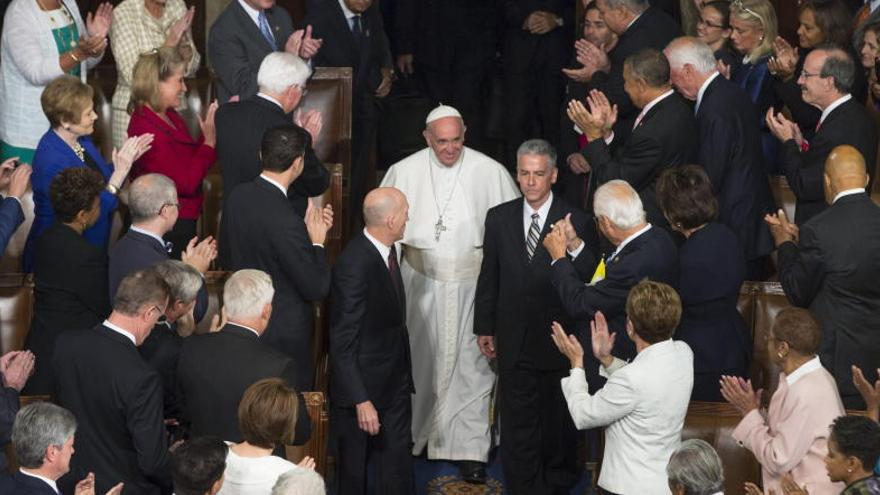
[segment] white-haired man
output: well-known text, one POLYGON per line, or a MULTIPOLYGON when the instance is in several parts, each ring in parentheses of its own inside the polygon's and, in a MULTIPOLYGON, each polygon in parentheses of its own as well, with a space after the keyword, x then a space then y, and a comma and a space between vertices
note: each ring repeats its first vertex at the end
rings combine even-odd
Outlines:
POLYGON ((461 461, 463 477, 474 482, 484 482, 490 442, 488 405, 494 378, 487 359, 481 357, 473 330, 473 307, 481 261, 485 217, 488 209, 519 196, 515 184, 503 166, 480 152, 464 146, 466 128, 459 112, 452 107, 440 105, 427 116, 424 134, 428 147, 393 165, 386 174, 381 186, 398 188, 410 201, 410 222, 402 240, 403 256, 401 271, 407 295, 407 326, 410 332, 415 390, 413 405, 414 454, 428 447, 428 458, 461 461))
MULTIPOLYGON (((633 359, 636 350, 632 341, 625 337, 626 301, 630 289, 645 278, 676 286, 678 277, 678 253, 673 241, 664 229, 653 226, 645 221, 645 213, 639 194, 624 180, 611 180, 597 189, 594 198, 594 211, 599 231, 617 248, 602 261, 591 280, 583 280, 566 254, 568 240, 562 224, 558 223, 552 232, 545 237, 544 242, 553 264, 551 278, 565 309, 572 317, 585 320, 592 318, 598 310, 608 318, 611 331, 619 333, 614 345, 614 354, 623 359, 633 359)), ((599 385, 598 367, 594 361, 586 366, 587 376, 593 389, 599 385)))
POLYGON ((664 51, 670 63, 672 84, 683 97, 696 102, 696 115, 700 138, 698 163, 704 167, 718 197, 718 220, 736 233, 740 240, 748 264, 747 280, 763 280, 763 268, 766 256, 772 251, 773 243, 769 230, 763 222, 763 216, 774 209, 763 161, 760 130, 754 123, 758 118, 757 111, 749 96, 737 85, 720 76, 712 49, 698 38, 682 37, 672 41, 664 51))
MULTIPOLYGON (((305 94, 307 81, 312 71, 302 59, 290 53, 276 52, 266 56, 261 63, 257 77, 259 92, 255 95, 240 101, 223 105, 219 108, 215 117, 217 136, 217 152, 226 198, 237 185, 253 181, 261 173, 260 148, 263 135, 270 128, 293 123, 307 130, 311 134, 312 144, 316 141, 322 127, 321 114, 315 110, 304 113, 292 114, 305 94)), ((303 173, 290 188, 288 196, 299 214, 304 214, 308 197, 320 196, 329 187, 329 173, 317 157, 310 143, 307 148, 303 173)), ((221 262, 225 261, 221 255, 221 262)))
MULTIPOLYGON (((261 342, 260 338, 268 325, 273 309, 272 302, 275 292, 271 277, 263 271, 250 269, 236 271, 224 284, 223 307, 226 323, 219 331, 190 337, 185 340, 180 356, 177 374, 178 386, 182 396, 184 417, 191 423, 191 431, 194 436, 215 436, 229 441, 240 442, 242 437, 238 427, 238 404, 245 390, 254 383, 264 378, 281 377, 292 387, 296 382, 296 366, 292 359, 261 342)), ((299 395, 299 412, 296 419, 294 444, 303 444, 311 434, 310 420, 303 398, 299 395)))

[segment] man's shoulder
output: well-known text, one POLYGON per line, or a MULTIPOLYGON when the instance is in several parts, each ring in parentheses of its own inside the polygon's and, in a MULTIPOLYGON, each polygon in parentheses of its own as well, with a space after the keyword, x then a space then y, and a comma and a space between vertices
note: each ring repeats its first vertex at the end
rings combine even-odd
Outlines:
POLYGON ((237 0, 231 0, 226 7, 220 14, 211 26, 210 30, 209 43, 211 38, 219 34, 237 34, 234 28, 237 14, 236 9, 241 9, 241 6, 239 5, 237 0))
POLYGON ((504 215, 515 212, 518 209, 522 210, 523 198, 518 197, 499 204, 490 208, 487 212, 486 218, 487 222, 491 219, 495 219, 504 215))

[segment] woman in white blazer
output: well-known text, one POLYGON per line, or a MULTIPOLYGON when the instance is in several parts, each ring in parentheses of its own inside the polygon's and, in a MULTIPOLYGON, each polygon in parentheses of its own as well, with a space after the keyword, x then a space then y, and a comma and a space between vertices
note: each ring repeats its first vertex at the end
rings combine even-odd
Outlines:
POLYGON ((666 467, 671 455, 680 444, 680 437, 693 385, 693 353, 686 343, 671 338, 681 317, 681 301, 674 289, 666 284, 645 280, 631 288, 626 304, 626 334, 635 343, 637 355, 629 364, 610 354, 616 334, 609 334, 607 324, 601 312, 597 312, 591 326, 593 355, 601 362, 599 374, 609 379, 603 387, 591 395, 584 375, 582 346, 574 335, 567 336, 561 326, 554 322, 553 339, 560 351, 568 357, 571 363, 570 375, 560 381, 574 424, 580 429, 606 426, 603 464, 598 483, 605 493, 650 495, 671 493, 667 481, 666 467))
POLYGON ((86 71, 98 64, 104 53, 112 17, 112 8, 109 3, 101 4, 94 15, 89 14, 84 23, 75 0, 12 0, 6 11, 0 43, 0 157, 0 161, 16 156, 23 162, 30 163, 39 140, 49 128, 49 123, 41 109, 40 97, 46 85, 61 75, 68 74, 81 77, 84 83, 86 71))

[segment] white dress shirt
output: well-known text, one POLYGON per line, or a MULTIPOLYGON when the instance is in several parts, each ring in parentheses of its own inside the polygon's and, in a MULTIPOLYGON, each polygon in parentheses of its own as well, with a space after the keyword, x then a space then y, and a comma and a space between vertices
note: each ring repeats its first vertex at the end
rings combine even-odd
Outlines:
POLYGON ((836 203, 839 199, 845 196, 853 195, 858 194, 863 194, 866 192, 865 188, 854 188, 852 189, 848 189, 840 192, 833 198, 832 204, 836 203))
POLYGON ((835 109, 852 98, 851 94, 846 94, 833 102, 827 107, 822 111, 817 127, 821 125, 830 113, 835 109))
POLYGON ((44 482, 50 486, 56 493, 60 493, 58 489, 55 481, 33 473, 28 472, 21 468, 18 469, 24 475, 36 478, 44 482))
POLYGON ((242 7, 258 28, 260 28, 259 21, 259 14, 263 11, 252 8, 248 3, 243 0, 238 0, 238 2, 242 7))
POLYGON ((785 379, 787 384, 789 387, 795 384, 803 376, 811 372, 822 368, 821 362, 818 356, 817 356, 799 367, 790 374, 786 375, 785 379))
POLYGON ((274 186, 278 189, 283 193, 286 198, 287 195, 287 189, 286 189, 278 182, 273 179, 270 178, 263 174, 260 174, 260 177, 268 182, 274 186))
POLYGON ((162 237, 152 232, 133 225, 130 226, 130 230, 141 234, 145 235, 154 239, 164 248, 167 245, 162 237))
MULTIPOLYGON (((542 205, 535 211, 524 197, 523 200, 523 212, 524 238, 528 239, 529 230, 532 222, 531 214, 538 213, 537 219, 539 232, 542 232, 554 198, 552 190, 548 197, 542 205)), ((567 250, 567 252, 573 260, 584 250, 585 244, 582 240, 580 246, 573 251, 567 250)), ((550 262, 552 267, 553 261, 550 262)))
POLYGON ((356 16, 361 14, 356 13, 349 9, 347 5, 344 0, 338 0, 338 1, 350 30, 354 30, 354 25, 353 18, 356 16))
POLYGON ((124 336, 130 340, 136 347, 137 345, 135 336, 128 331, 112 323, 108 320, 104 320, 103 325, 115 332, 120 334, 124 336))
POLYGON ((262 98, 273 103, 283 110, 283 105, 276 99, 270 96, 260 92, 259 93, 258 91, 257 96, 262 98))
POLYGON ((607 383, 594 394, 590 395, 583 368, 572 369, 569 376, 561 380, 562 389, 575 425, 579 429, 606 426, 603 466, 598 483, 603 489, 619 494, 670 494, 665 468, 671 455, 680 444, 681 434, 693 384, 693 353, 686 343, 669 339, 649 346, 642 350, 629 365, 618 359, 601 373, 609 376, 607 383))

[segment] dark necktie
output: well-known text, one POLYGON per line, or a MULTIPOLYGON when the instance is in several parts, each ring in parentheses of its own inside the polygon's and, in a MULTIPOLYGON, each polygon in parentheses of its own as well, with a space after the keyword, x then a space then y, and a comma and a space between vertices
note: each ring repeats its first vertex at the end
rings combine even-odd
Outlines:
POLYGON ((364 32, 362 24, 362 19, 361 15, 355 15, 352 19, 352 32, 354 33, 356 41, 360 42, 363 37, 364 32))
POLYGON ((405 306, 405 294, 401 275, 400 274, 400 270, 397 258, 396 246, 392 244, 388 258, 388 268, 394 288, 402 305, 405 306))

